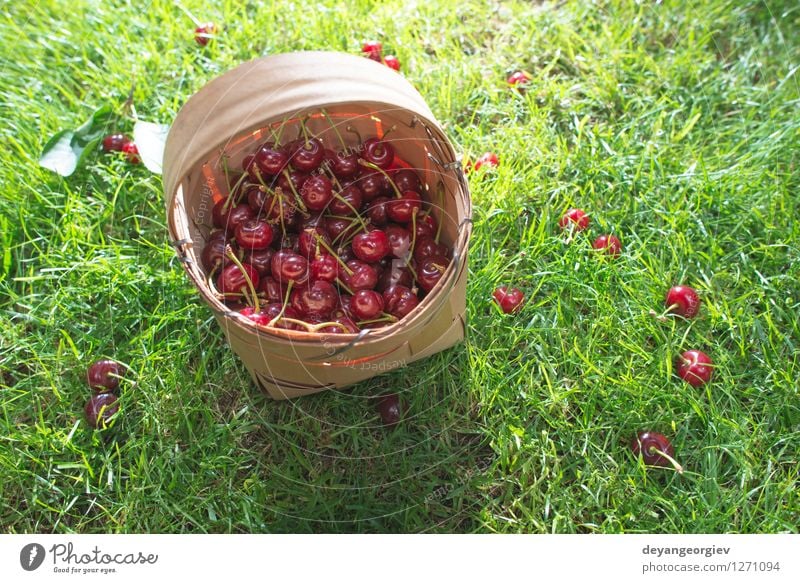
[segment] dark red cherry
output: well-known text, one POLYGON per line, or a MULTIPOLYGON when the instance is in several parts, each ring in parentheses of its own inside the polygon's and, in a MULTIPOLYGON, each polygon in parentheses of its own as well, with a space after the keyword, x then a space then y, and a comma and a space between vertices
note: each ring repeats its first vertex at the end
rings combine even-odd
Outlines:
POLYGON ((422 207, 422 203, 420 195, 413 191, 407 191, 403 193, 402 197, 390 199, 386 204, 387 208, 387 216, 392 220, 399 223, 407 223, 412 221, 413 214, 418 212, 422 207))
POLYGON ((435 238, 438 228, 438 223, 434 216, 428 212, 418 213, 414 223, 416 231, 416 239, 418 240, 424 237, 428 237, 435 238))
POLYGON ((324 154, 324 148, 321 142, 315 138, 301 141, 292 154, 291 161, 294 167, 299 171, 309 173, 317 169, 322 162, 324 154))
POLYGON ((260 278, 269 275, 271 271, 271 260, 275 252, 272 248, 267 248, 265 249, 258 249, 246 252, 242 262, 250 265, 258 271, 260 278))
POLYGON ((332 256, 325 253, 321 253, 310 263, 310 278, 312 281, 323 280, 333 283, 339 275, 340 266, 337 260, 332 256))
POLYGON ((201 253, 201 261, 206 271, 211 272, 216 266, 225 264, 229 261, 226 254, 226 250, 228 243, 224 238, 214 237, 206 243, 201 253))
POLYGON ((690 350, 681 354, 676 361, 677 373, 682 379, 694 387, 700 387, 710 381, 713 374, 714 363, 707 354, 699 350, 690 350))
POLYGON ((386 66, 394 70, 399 72, 401 67, 399 60, 395 55, 388 55, 384 58, 383 62, 386 66))
POLYGON ((256 313, 254 308, 250 306, 247 306, 239 310, 239 313, 244 316, 251 321, 258 325, 266 326, 271 319, 266 313, 262 311, 256 313))
POLYGON ((256 216, 267 216, 268 210, 266 205, 271 201, 273 197, 272 193, 268 192, 265 187, 254 185, 248 188, 246 196, 248 204, 253 210, 256 216))
POLYGON ((408 315, 419 303, 418 297, 408 287, 401 285, 396 285, 383 291, 384 305, 384 310, 388 313, 400 319, 408 315))
POLYGON ((390 263, 382 272, 379 277, 376 289, 382 292, 396 285, 401 285, 410 288, 413 284, 413 277, 404 260, 400 259, 391 259, 390 263))
MULTIPOLYGON (((271 321, 283 312, 282 317, 300 320, 301 316, 292 306, 287 305, 284 310, 282 303, 271 303, 264 307, 263 311, 267 316, 269 321, 271 321)), ((273 326, 275 328, 300 331, 305 329, 301 325, 281 320, 278 320, 273 326)))
POLYGON ((559 227, 562 229, 571 229, 576 232, 582 231, 589 227, 591 220, 589 216, 581 209, 572 208, 568 210, 559 221, 559 227))
POLYGON ((344 329, 340 326, 329 326, 321 328, 317 331, 321 333, 343 334, 346 333, 357 334, 360 330, 357 324, 350 318, 346 316, 337 316, 332 321, 340 324, 346 328, 344 329))
POLYGON ((346 262, 347 266, 352 273, 348 273, 344 270, 340 270, 340 277, 346 286, 353 292, 363 289, 374 289, 377 284, 378 277, 377 272, 373 266, 356 259, 346 262))
POLYGON ((119 385, 120 377, 124 376, 125 369, 121 364, 112 360, 105 359, 94 362, 90 365, 87 371, 87 379, 89 386, 97 392, 106 392, 115 391, 119 385))
POLYGON ((616 257, 620 255, 622 247, 621 241, 615 235, 600 235, 592 242, 592 247, 597 250, 603 250, 608 256, 616 257))
POLYGON ((297 253, 299 253, 299 234, 292 232, 286 232, 280 239, 277 246, 279 250, 290 251, 297 253))
POLYGON ((339 217, 327 217, 325 220, 325 227, 332 240, 335 241, 345 239, 359 228, 358 220, 339 217))
POLYGON ((342 216, 350 216, 358 214, 362 204, 363 198, 361 190, 356 186, 352 184, 343 188, 331 201, 328 209, 331 214, 342 216))
POLYGON ((212 219, 214 226, 221 228, 230 233, 234 233, 237 226, 242 222, 249 219, 254 218, 254 213, 250 206, 242 203, 235 206, 229 206, 227 209, 223 208, 226 199, 222 199, 212 208, 212 219))
POLYGON ((422 188, 420 180, 416 172, 407 168, 397 170, 394 174, 393 179, 397 187, 401 192, 410 191, 414 191, 420 193, 422 192, 422 188))
POLYGON ((384 300, 380 293, 373 290, 360 290, 355 292, 350 301, 350 311, 357 320, 368 320, 376 318, 383 310, 384 306, 384 300))
POLYGON ((113 416, 119 411, 119 405, 117 397, 113 394, 108 392, 93 394, 86 404, 84 410, 87 422, 93 428, 105 428, 108 424, 113 416))
POLYGON ((524 294, 517 288, 510 289, 506 286, 499 286, 493 293, 493 297, 504 313, 509 314, 518 312, 521 308, 524 301, 524 294))
POLYGON ((380 416, 383 425, 391 428, 396 426, 401 421, 403 414, 403 408, 400 402, 399 397, 395 394, 389 394, 380 398, 377 404, 376 409, 380 416))
POLYGON ((137 145, 132 141, 130 141, 122 145, 121 151, 126 154, 126 157, 129 163, 133 164, 137 164, 141 163, 141 157, 140 157, 137 145))
POLYGON ((448 249, 444 244, 438 243, 430 237, 425 236, 416 240, 414 250, 414 258, 418 261, 431 256, 438 255, 447 257, 448 249))
POLYGON ((389 240, 385 232, 377 229, 367 232, 357 234, 353 239, 351 246, 354 253, 358 259, 368 263, 376 263, 385 257, 390 253, 390 245, 389 240))
POLYGON ((394 159, 394 148, 386 141, 375 137, 364 140, 362 156, 369 162, 383 169, 389 168, 394 159))
POLYGON ((296 284, 305 284, 308 279, 308 261, 302 256, 291 251, 282 250, 275 253, 272 259, 271 270, 272 276, 281 284, 288 284, 290 281, 296 284))
POLYGON ((631 443, 631 448, 635 456, 641 455, 644 462, 647 466, 662 467, 674 467, 680 473, 684 470, 674 459, 675 454, 673 446, 670 442, 662 433, 648 431, 638 433, 631 443))
POLYGON ((388 223, 387 206, 386 204, 389 200, 389 198, 381 196, 373 200, 368 207, 366 212, 367 216, 372 224, 379 227, 386 225, 388 223))
POLYGON ((410 253, 412 236, 409 230, 399 225, 391 224, 383 228, 389 242, 390 250, 391 255, 397 258, 404 259, 409 258, 410 253))
POLYGON ((325 318, 339 305, 339 295, 336 289, 331 283, 321 280, 316 280, 308 286, 296 289, 292 292, 291 299, 291 305, 300 315, 315 316, 325 318))
POLYGON ((258 287, 258 292, 270 303, 279 303, 284 300, 285 290, 275 279, 270 276, 266 276, 262 278, 258 287))
MULTIPOLYGON (((244 273, 236 264, 232 263, 223 268, 217 279, 216 285, 218 290, 224 294, 235 294, 240 293, 249 294, 250 292, 244 273)), ((257 288, 260 281, 259 275, 255 268, 248 264, 243 264, 242 266, 249 277, 254 287, 257 288)))
POLYGON ((302 199, 308 209, 312 211, 322 211, 330 204, 333 196, 332 184, 328 178, 322 175, 315 175, 309 177, 303 185, 301 192, 302 199))
POLYGON ((382 42, 375 40, 371 40, 369 41, 365 41, 362 45, 362 53, 369 55, 375 52, 379 57, 382 53, 382 42))
POLYGON ((352 318, 353 316, 350 308, 351 304, 352 296, 345 293, 341 293, 339 300, 339 306, 335 309, 333 313, 334 317, 345 317, 352 318))
POLYGON ((699 313, 700 307, 700 299, 697 293, 693 288, 686 286, 673 286, 667 293, 665 300, 665 305, 668 311, 686 318, 693 318, 699 313))
POLYGON ((264 143, 256 152, 254 156, 254 160, 263 174, 275 176, 280 174, 288 165, 289 159, 286 153, 281 149, 276 147, 271 143, 264 143))
POLYGON ((361 189, 364 200, 368 202, 388 192, 389 187, 384 176, 380 173, 376 171, 369 171, 358 178, 355 184, 361 189))
POLYGON ((236 227, 235 235, 237 243, 245 250, 267 249, 273 241, 274 236, 273 227, 265 221, 256 219, 249 219, 242 222, 236 227))
POLYGON ((449 261, 446 257, 434 255, 423 259, 417 265, 416 271, 418 284, 424 290, 430 292, 440 280, 448 266, 449 261))
POLYGON ((103 139, 102 146, 103 150, 106 152, 116 151, 121 152, 126 144, 132 140, 123 134, 110 134, 103 139))
POLYGON ((300 193, 304 184, 309 177, 308 174, 294 170, 289 171, 285 171, 278 177, 278 185, 285 193, 289 193, 291 196, 293 186, 295 192, 300 193))
POLYGON ((195 40, 198 45, 205 46, 213 39, 219 29, 216 24, 212 22, 208 22, 198 25, 195 29, 195 40))
POLYGON ((324 162, 333 174, 340 180, 352 177, 358 172, 360 168, 358 162, 358 158, 356 154, 343 151, 339 151, 335 152, 331 150, 325 149, 324 162))
POLYGON ((323 227, 305 228, 299 235, 298 239, 299 253, 305 258, 311 261, 320 253, 326 253, 326 243, 328 248, 332 245, 327 232, 323 227), (325 244, 320 243, 321 239, 325 244))

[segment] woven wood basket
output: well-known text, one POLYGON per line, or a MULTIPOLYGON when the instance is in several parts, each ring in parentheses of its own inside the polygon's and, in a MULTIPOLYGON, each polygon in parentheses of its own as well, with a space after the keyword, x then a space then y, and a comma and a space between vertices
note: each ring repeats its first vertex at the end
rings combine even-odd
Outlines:
POLYGON ((167 140, 163 164, 163 178, 169 232, 178 255, 188 275, 226 333, 230 345, 243 362, 256 384, 276 399, 292 398, 329 389, 344 387, 426 357, 452 346, 464 338, 468 240, 471 232, 471 204, 467 185, 453 147, 419 93, 400 74, 367 58, 332 52, 304 52, 275 55, 247 62, 210 82, 187 101, 174 121, 167 140), (437 286, 412 313, 393 325, 354 334, 323 334, 258 327, 222 303, 207 282, 207 276, 199 259, 211 226, 211 210, 225 181, 221 159, 223 153, 230 167, 239 167, 243 158, 270 137, 270 131, 289 131, 301 121, 328 147, 337 148, 343 139, 351 146, 358 143, 357 133, 363 136, 381 135, 392 127, 389 137, 401 163, 416 169, 424 185, 424 198, 441 225, 441 241, 453 249, 451 262, 437 286))

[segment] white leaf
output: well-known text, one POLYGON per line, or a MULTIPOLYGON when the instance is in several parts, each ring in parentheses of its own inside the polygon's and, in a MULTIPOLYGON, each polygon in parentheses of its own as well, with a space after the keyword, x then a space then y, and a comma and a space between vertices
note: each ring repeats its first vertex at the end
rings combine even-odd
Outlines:
POLYGON ((66 131, 61 136, 53 145, 49 147, 39 160, 39 164, 43 167, 55 172, 62 176, 69 176, 75 171, 80 153, 75 151, 71 146, 71 142, 74 135, 72 131, 66 131))
POLYGON ((134 142, 136 145, 140 156, 145 167, 154 173, 161 174, 162 170, 162 163, 165 143, 169 129, 168 125, 137 121, 134 126, 133 133, 134 142))

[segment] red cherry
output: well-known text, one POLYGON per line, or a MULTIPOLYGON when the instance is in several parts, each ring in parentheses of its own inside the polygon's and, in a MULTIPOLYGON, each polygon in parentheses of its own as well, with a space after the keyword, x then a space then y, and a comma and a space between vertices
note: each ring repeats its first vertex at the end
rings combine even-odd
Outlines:
POLYGON ((405 261, 401 259, 392 259, 388 267, 380 275, 375 289, 382 292, 396 285, 401 285, 410 288, 413 284, 413 277, 411 272, 406 265, 405 261))
POLYGON ((368 320, 376 318, 383 310, 384 306, 384 301, 382 295, 373 290, 360 290, 355 292, 350 301, 350 312, 359 320, 368 320))
MULTIPOLYGON (((282 317, 300 320, 302 316, 291 306, 287 305, 284 310, 282 303, 271 303, 263 308, 263 313, 265 313, 268 318, 268 322, 272 321, 275 318, 283 311, 282 317)), ((299 331, 304 329, 301 325, 280 320, 273 324, 274 328, 299 331)))
POLYGON ((304 184, 309 177, 306 173, 295 170, 290 170, 292 171, 284 172, 278 177, 278 186, 286 193, 291 193, 292 191, 301 192, 304 184))
POLYGON ((235 206, 229 206, 225 208, 226 199, 222 199, 216 203, 212 210, 212 221, 214 226, 222 229, 233 234, 237 226, 243 221, 256 217, 253 209, 248 205, 243 203, 235 206))
POLYGON ((430 292, 440 280, 448 266, 449 260, 445 257, 438 255, 427 257, 418 263, 416 270, 418 284, 425 291, 430 292))
POLYGON ((369 162, 380 168, 385 169, 389 167, 394 159, 394 148, 386 141, 373 137, 364 141, 363 146, 363 157, 369 162))
POLYGON ((527 84, 528 85, 532 78, 532 75, 526 71, 519 70, 513 73, 507 78, 507 83, 512 86, 520 88, 524 88, 527 84))
POLYGON ((710 381, 713 373, 713 363, 709 356, 703 352, 698 350, 689 350, 680 355, 677 361, 677 372, 680 377, 694 387, 700 387, 710 381))
POLYGON ((129 163, 133 164, 137 164, 141 163, 141 158, 140 158, 138 149, 135 143, 131 141, 129 141, 122 145, 121 151, 126 154, 127 159, 129 163))
POLYGON ((280 284, 287 284, 291 281, 300 285, 305 284, 308 279, 308 261, 302 256, 291 251, 282 250, 275 253, 272 259, 271 270, 273 278, 280 284))
POLYGON ((206 46, 217 32, 217 27, 215 23, 209 22, 201 25, 195 28, 195 40, 199 46, 206 46))
POLYGON ((357 258, 367 263, 376 263, 388 255, 391 249, 389 240, 385 232, 377 229, 364 233, 359 233, 354 238, 351 246, 353 251, 357 258))
POLYGON ((324 155, 324 148, 321 142, 315 138, 311 138, 307 140, 301 140, 298 147, 293 152, 291 158, 291 162, 297 170, 308 173, 317 169, 322 162, 324 155))
POLYGON ((298 240, 299 253, 310 262, 319 254, 325 252, 325 246, 319 241, 321 240, 330 247, 331 241, 325 229, 321 227, 313 227, 304 229, 299 235, 298 240))
POLYGON ((408 315, 419 303, 418 297, 408 287, 401 285, 395 285, 383 291, 384 306, 384 310, 388 313, 400 319, 408 315))
POLYGON ((208 239, 201 253, 201 261, 206 271, 210 272, 218 265, 225 265, 228 261, 226 251, 228 244, 224 237, 216 237, 208 239))
POLYGON ((112 360, 105 359, 97 361, 91 364, 87 371, 87 379, 89 386, 97 392, 108 392, 115 391, 119 385, 119 377, 124 376, 125 368, 120 364, 112 360))
POLYGON ((365 41, 362 45, 362 53, 369 54, 377 53, 380 56, 382 53, 382 42, 375 40, 365 41))
POLYGON ((398 189, 402 192, 409 191, 414 191, 420 193, 422 192, 421 182, 416 172, 408 168, 403 168, 396 171, 393 176, 393 180, 398 189))
POLYGON ((325 227, 333 241, 348 237, 346 236, 351 233, 360 225, 356 220, 339 217, 326 217, 325 222, 325 227))
POLYGON ((122 152, 124 146, 132 140, 123 134, 109 134, 103 140, 102 147, 105 152, 117 151, 122 152))
POLYGON ((389 198, 381 196, 374 199, 367 208, 366 214, 372 224, 379 227, 387 224, 388 220, 387 209, 386 203, 389 202, 389 198))
POLYGON ((635 456, 641 455, 644 462, 647 466, 666 467, 674 466, 678 472, 682 472, 683 468, 673 460, 675 453, 673 447, 669 440, 661 433, 647 431, 645 432, 639 432, 636 438, 631 441, 631 448, 635 456))
POLYGON ((242 261, 244 263, 251 265, 259 274, 262 279, 271 273, 271 260, 275 252, 272 248, 266 248, 268 249, 253 250, 246 253, 242 261))
POLYGON ((270 143, 264 143, 256 152, 253 159, 260 171, 264 174, 275 176, 280 174, 287 166, 289 162, 289 158, 286 152, 270 143))
POLYGON ((700 299, 697 293, 693 288, 686 286, 673 286, 668 292, 665 299, 665 303, 667 310, 681 316, 688 318, 693 318, 699 313, 700 307, 700 299))
POLYGON ((491 152, 487 152, 482 155, 478 158, 474 164, 473 169, 477 172, 481 167, 494 168, 499 165, 499 160, 496 154, 491 152))
POLYGON ((568 227, 577 232, 583 231, 589 226, 591 221, 589 216, 582 210, 573 208, 568 210, 559 221, 559 227, 566 230, 568 227))
POLYGON ((374 289, 377 284, 378 278, 377 272, 373 266, 356 259, 346 262, 347 266, 352 273, 348 273, 343 270, 340 273, 340 277, 346 286, 353 292, 363 289, 374 289))
POLYGON ((285 293, 285 289, 271 276, 262 277, 258 288, 258 292, 265 297, 268 303, 278 303, 283 301, 285 293))
POLYGON ((232 263, 223 268, 217 279, 216 286, 219 291, 224 294, 249 294, 250 292, 244 273, 246 272, 252 283, 254 288, 258 288, 260 281, 259 275, 254 267, 248 264, 243 264, 244 272, 236 264, 232 263))
POLYGON ((325 209, 331 201, 333 196, 332 185, 329 179, 322 175, 315 175, 308 178, 303 185, 301 192, 302 199, 307 208, 313 211, 321 211, 325 209))
POLYGON ((355 183, 361 189, 364 200, 368 202, 387 193, 390 187, 386 180, 385 176, 376 171, 368 171, 360 176, 355 183))
POLYGON ((507 286, 500 286, 492 293, 495 300, 502 309, 504 313, 509 314, 518 312, 522 307, 524 300, 524 294, 517 288, 512 288, 510 291, 507 286))
POLYGON ((396 71, 400 72, 400 64, 399 60, 396 56, 392 55, 387 55, 384 59, 384 64, 390 68, 396 71))
POLYGON ((326 148, 323 159, 323 164, 340 180, 354 176, 359 170, 358 158, 356 154, 343 151, 339 151, 335 152, 326 148))
POLYGON ((259 312, 255 312, 254 308, 250 306, 247 306, 238 311, 239 313, 256 324, 263 326, 267 326, 271 318, 263 311, 259 312))
POLYGON ((308 286, 297 289, 292 292, 291 299, 291 304, 294 309, 301 314, 325 318, 329 316, 339 303, 339 295, 336 289, 331 283, 321 280, 317 280, 308 286))
POLYGON ((389 200, 386 204, 386 212, 389 219, 399 223, 407 223, 412 221, 412 216, 422 208, 422 203, 420 195, 413 191, 407 191, 399 198, 394 198, 389 200))
POLYGON ((409 256, 412 236, 409 230, 399 225, 393 224, 389 224, 384 230, 389 242, 390 250, 391 255, 397 258, 404 259, 409 256))
POLYGON ((432 238, 428 236, 424 236, 416 240, 414 250, 414 258, 418 261, 430 256, 439 255, 447 257, 448 249, 444 244, 438 243, 432 238))
POLYGON ((615 235, 601 235, 594 240, 592 247, 597 250, 604 250, 609 255, 613 257, 620 256, 622 246, 620 241, 615 235))
POLYGON ((264 221, 256 219, 249 219, 241 222, 236 228, 235 233, 237 243, 245 250, 255 250, 268 248, 272 242, 274 237, 273 227, 268 223, 264 221))
POLYGON ((333 326, 333 325, 321 328, 317 331, 320 333, 324 333, 341 334, 346 333, 357 334, 360 330, 357 324, 350 318, 346 316, 338 316, 331 321, 336 322, 347 328, 344 331, 341 326, 333 326))
POLYGON ((376 408, 379 415, 384 426, 389 427, 394 427, 399 423, 402 418, 403 411, 399 398, 396 394, 391 394, 381 397, 377 404, 376 408))
POLYGON ((323 280, 333 283, 339 275, 340 270, 340 266, 338 262, 332 255, 322 253, 318 255, 311 263, 309 268, 311 281, 323 280))
POLYGON ((87 422, 93 428, 105 428, 111 419, 119 411, 119 404, 117 398, 114 394, 107 392, 93 394, 86 404, 84 410, 87 422))
POLYGON ((358 214, 359 210, 362 207, 363 195, 360 189, 353 184, 346 186, 339 192, 337 196, 332 199, 328 208, 329 213, 340 216, 350 216, 358 214))
POLYGON ((435 217, 429 213, 418 213, 418 214, 414 222, 416 231, 415 235, 417 240, 427 237, 434 238, 437 232, 438 223, 435 217))

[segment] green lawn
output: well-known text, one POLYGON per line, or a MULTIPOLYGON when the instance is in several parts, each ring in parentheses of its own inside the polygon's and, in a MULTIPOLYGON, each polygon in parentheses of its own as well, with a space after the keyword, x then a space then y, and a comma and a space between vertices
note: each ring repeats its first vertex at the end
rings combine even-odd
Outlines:
POLYGON ((0 244, 0 525, 5 532, 639 532, 797 532, 800 516, 798 485, 800 438, 800 76, 800 9, 793 0, 675 2, 389 2, 259 3, 228 0, 205 12, 196 0, 184 4, 201 19, 225 23, 224 32, 204 50, 195 45, 191 19, 173 1, 135 2, 6 2, 0 12, 0 71, 0 244), (468 291, 469 338, 457 348, 352 388, 289 402, 273 402, 258 393, 168 247, 161 179, 114 156, 93 156, 88 166, 64 180, 36 165, 46 139, 61 128, 75 127, 103 103, 120 110, 133 82, 136 111, 145 119, 169 124, 184 101, 207 81, 246 59, 289 50, 330 49, 356 53, 373 36, 400 57, 406 77, 418 88, 459 149, 474 156, 493 149, 502 161, 497 171, 470 177, 475 212, 468 291), (94 433, 82 419, 86 364, 102 356, 117 358, 135 371, 122 390, 123 414, 112 429, 94 433), (628 441, 642 428, 670 436, 686 473, 646 468, 629 452, 628 441), (717 365, 713 382, 697 390, 675 376, 673 358, 692 347, 708 352, 717 365), (671 284, 696 286, 704 301, 699 319, 653 318, 671 284), (398 390, 409 405, 409 417, 393 432, 379 426, 374 396, 398 390), (576 205, 594 218, 589 234, 567 245, 556 226, 561 213, 576 205), (491 302, 491 292, 500 283, 520 286, 528 298, 522 313, 504 317, 491 302), (616 262, 593 254, 589 242, 604 231, 619 235, 625 250, 616 262), (534 75, 527 94, 510 91, 503 80, 519 67, 534 75))

